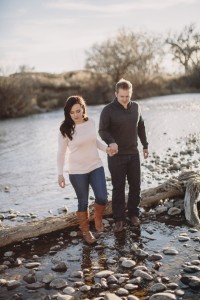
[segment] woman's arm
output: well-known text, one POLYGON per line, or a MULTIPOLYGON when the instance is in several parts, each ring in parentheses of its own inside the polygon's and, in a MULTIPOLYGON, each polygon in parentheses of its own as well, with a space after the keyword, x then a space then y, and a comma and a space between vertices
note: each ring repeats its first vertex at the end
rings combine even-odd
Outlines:
POLYGON ((63 175, 63 171, 65 159, 65 156, 68 144, 68 140, 67 138, 62 136, 61 132, 59 132, 58 140, 58 144, 57 159, 57 163, 58 175, 63 175))

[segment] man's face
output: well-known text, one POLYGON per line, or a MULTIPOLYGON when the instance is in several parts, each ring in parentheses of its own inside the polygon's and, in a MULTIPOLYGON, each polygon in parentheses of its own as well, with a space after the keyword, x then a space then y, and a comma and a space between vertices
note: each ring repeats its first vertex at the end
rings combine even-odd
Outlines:
POLYGON ((130 100, 132 95, 132 90, 125 89, 121 89, 121 87, 115 94, 119 103, 124 106, 126 107, 130 100))

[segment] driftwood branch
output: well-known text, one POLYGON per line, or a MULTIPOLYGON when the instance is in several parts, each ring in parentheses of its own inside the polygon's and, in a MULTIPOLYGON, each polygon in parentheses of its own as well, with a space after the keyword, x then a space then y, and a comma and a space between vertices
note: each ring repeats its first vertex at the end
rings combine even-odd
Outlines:
MULTIPOLYGON (((196 203, 199 195, 200 189, 200 177, 198 173, 192 172, 186 172, 181 174, 178 178, 174 177, 168 180, 164 183, 156 187, 147 189, 141 192, 141 199, 140 207, 151 207, 159 203, 159 201, 169 198, 183 197, 186 195, 184 200, 185 208, 190 207, 190 213, 186 212, 186 218, 191 224, 196 225, 200 224, 196 207, 196 203), (188 180, 195 180, 195 184, 191 185, 191 181, 187 188, 187 185, 188 180)), ((76 226, 78 223, 75 212, 60 216, 49 217, 38 221, 34 221, 19 225, 11 226, 0 226, 0 248, 14 243, 19 242, 25 239, 37 237, 46 234, 57 231, 62 230, 76 226)), ((111 201, 109 201, 106 207, 105 216, 108 216, 112 214, 112 208, 111 201)), ((93 221, 93 204, 90 207, 90 220, 93 221)))

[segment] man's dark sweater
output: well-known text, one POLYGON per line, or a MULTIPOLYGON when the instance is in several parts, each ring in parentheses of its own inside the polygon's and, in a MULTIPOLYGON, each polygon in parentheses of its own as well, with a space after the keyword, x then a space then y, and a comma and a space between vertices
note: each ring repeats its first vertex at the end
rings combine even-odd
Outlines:
POLYGON ((148 149, 148 144, 146 136, 145 127, 143 119, 141 115, 140 109, 138 104, 134 101, 130 101, 126 109, 119 103, 117 99, 114 99, 110 104, 106 105, 102 111, 100 118, 99 133, 100 137, 108 144, 115 143, 118 145, 118 154, 133 154, 138 153, 138 135, 139 137, 144 149, 148 149))

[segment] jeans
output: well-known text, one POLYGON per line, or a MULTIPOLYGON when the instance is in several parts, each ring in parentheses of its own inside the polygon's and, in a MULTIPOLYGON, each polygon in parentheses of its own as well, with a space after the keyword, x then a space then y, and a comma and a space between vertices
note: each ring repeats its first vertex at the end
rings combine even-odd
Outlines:
POLYGON ((100 167, 88 173, 84 174, 70 174, 69 177, 71 183, 76 193, 78 200, 78 211, 83 212, 83 211, 87 211, 88 207, 89 186, 91 186, 93 190, 95 197, 95 202, 101 205, 105 205, 107 201, 107 192, 105 175, 104 168, 100 167))
POLYGON ((125 221, 125 209, 126 211, 125 202, 125 191, 126 179, 127 179, 129 187, 127 208, 128 210, 128 214, 129 218, 133 216, 139 216, 139 204, 141 199, 140 194, 141 189, 140 187, 141 183, 141 179, 140 162, 139 153, 131 155, 115 155, 111 157, 108 156, 108 165, 111 176, 113 188, 112 193, 112 204, 113 218, 117 221, 125 221))

